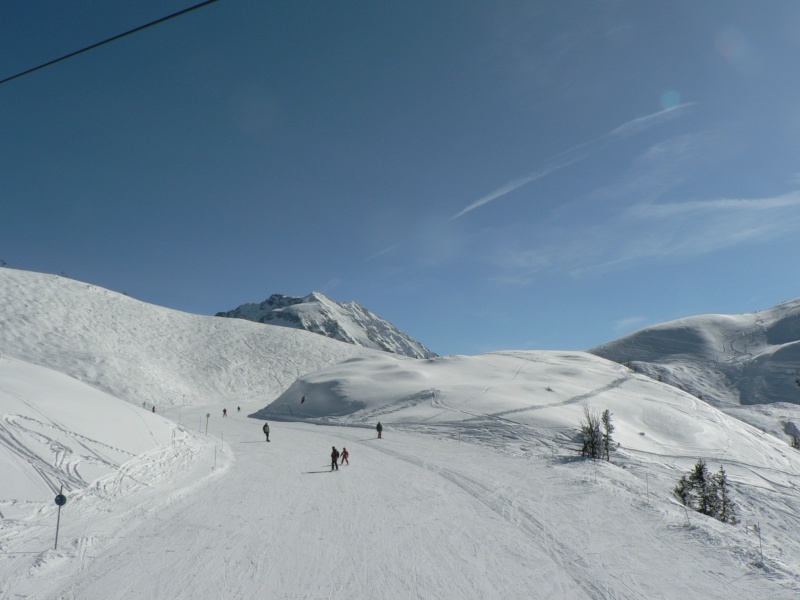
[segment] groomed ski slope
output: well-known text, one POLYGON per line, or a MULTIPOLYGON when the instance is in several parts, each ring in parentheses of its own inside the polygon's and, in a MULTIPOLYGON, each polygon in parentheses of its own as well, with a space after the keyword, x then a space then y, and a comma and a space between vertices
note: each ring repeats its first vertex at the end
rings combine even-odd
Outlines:
MULTIPOLYGON (((682 511, 655 496, 648 499, 638 477, 608 464, 576 461, 566 456, 518 457, 490 447, 387 428, 379 442, 372 429, 274 422, 269 443, 265 442, 259 422, 236 413, 210 419, 209 437, 202 435, 188 474, 182 457, 189 446, 170 449, 174 457, 166 460, 156 455, 141 458, 132 475, 142 486, 63 509, 60 550, 44 550, 52 541, 54 510, 41 515, 36 531, 22 540, 5 539, 2 598, 126 599, 179 598, 336 598, 571 598, 794 598, 790 579, 766 566, 758 566, 757 548, 713 523, 687 523, 682 511), (331 445, 348 447, 351 464, 331 474, 328 456, 331 445)), ((201 422, 204 409, 198 408, 187 420, 201 422)))

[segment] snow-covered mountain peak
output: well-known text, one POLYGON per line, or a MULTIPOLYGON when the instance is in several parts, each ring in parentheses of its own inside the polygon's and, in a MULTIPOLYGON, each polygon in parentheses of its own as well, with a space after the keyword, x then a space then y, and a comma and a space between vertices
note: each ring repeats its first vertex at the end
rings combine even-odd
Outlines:
POLYGON ((320 292, 312 292, 308 295, 301 297, 273 294, 262 303, 246 303, 233 310, 219 313, 215 316, 243 319, 260 323, 305 330, 345 342, 365 347, 416 358, 430 358, 438 356, 423 345, 356 302, 338 302, 329 298, 320 292))

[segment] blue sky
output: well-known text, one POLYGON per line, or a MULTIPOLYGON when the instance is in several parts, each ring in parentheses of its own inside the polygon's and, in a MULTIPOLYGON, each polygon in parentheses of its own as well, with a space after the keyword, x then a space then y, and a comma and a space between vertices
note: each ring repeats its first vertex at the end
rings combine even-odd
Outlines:
MULTIPOLYGON (((619 0, 543 2, 406 1, 272 2, 223 1, 0 86, 0 258, 13 268, 59 273, 176 309, 208 315, 281 293, 300 296, 317 290, 339 301, 357 301, 441 354, 471 354, 500 349, 586 349, 656 322, 702 313, 738 313, 764 309, 800 294, 800 4, 792 0, 649 3, 619 0)), ((0 12, 0 79, 192 5, 178 0, 124 2, 9 0, 0 12)))

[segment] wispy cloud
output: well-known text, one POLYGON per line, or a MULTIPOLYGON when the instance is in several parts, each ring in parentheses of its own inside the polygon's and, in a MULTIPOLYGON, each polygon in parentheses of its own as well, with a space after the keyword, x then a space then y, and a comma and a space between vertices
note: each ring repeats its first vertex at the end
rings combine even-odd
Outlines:
POLYGON ((528 284, 544 272, 556 270, 579 276, 600 274, 617 269, 634 267, 643 263, 654 264, 664 261, 683 261, 745 244, 763 243, 800 234, 800 190, 777 196, 752 199, 725 199, 662 203, 640 202, 623 209, 615 215, 582 227, 575 227, 573 223, 549 224, 547 231, 532 238, 526 231, 508 240, 508 245, 487 255, 491 263, 501 271, 493 280, 505 283, 528 284), (531 247, 530 239, 537 240, 531 247))
POLYGON ((633 330, 639 328, 642 324, 646 322, 646 318, 642 316, 631 316, 617 321, 614 326, 617 331, 628 331, 633 330))
POLYGON ((599 238, 600 244, 592 252, 595 258, 587 260, 582 268, 595 270, 656 259, 685 259, 748 243, 764 242, 788 235, 796 235, 800 227, 800 192, 792 192, 784 195, 757 199, 726 199, 664 203, 642 203, 632 206, 615 219, 606 224, 607 231, 613 232, 613 238, 599 238))
POLYGON ((450 218, 451 222, 478 208, 502 197, 532 182, 542 178, 551 173, 581 161, 598 152, 610 144, 642 133, 659 124, 676 118, 682 115, 692 107, 694 103, 686 103, 651 114, 633 119, 596 139, 573 147, 558 155, 552 159, 542 167, 527 175, 509 182, 470 204, 450 218))

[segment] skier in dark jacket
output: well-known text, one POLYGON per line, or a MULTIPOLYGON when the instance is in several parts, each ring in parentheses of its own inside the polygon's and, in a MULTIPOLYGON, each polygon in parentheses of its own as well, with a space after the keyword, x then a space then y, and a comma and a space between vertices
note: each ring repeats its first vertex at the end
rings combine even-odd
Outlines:
POLYGON ((378 440, 382 438, 382 429, 383 429, 381 424, 379 420, 376 427, 378 440))
POLYGON ((263 427, 262 429, 266 436, 266 441, 269 442, 269 426, 267 422, 265 422, 263 427))
POLYGON ((340 455, 338 450, 333 445, 331 455, 331 471, 336 470, 338 471, 338 459, 340 455))

